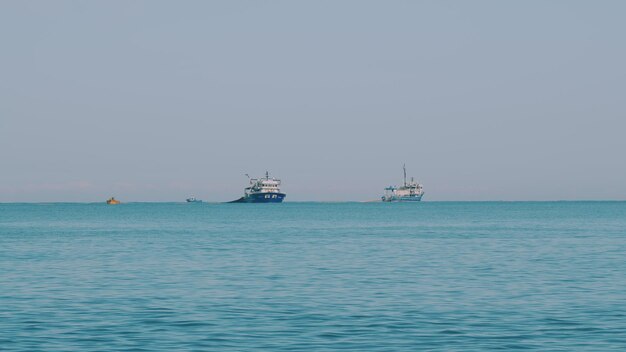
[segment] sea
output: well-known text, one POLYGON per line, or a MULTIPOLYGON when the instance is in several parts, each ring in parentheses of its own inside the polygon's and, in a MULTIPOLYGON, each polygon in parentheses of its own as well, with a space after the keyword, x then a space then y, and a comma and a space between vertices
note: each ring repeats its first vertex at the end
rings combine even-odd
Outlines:
POLYGON ((418 203, 323 203, 243 204, 129 203, 120 205, 61 203, 32 204, 0 204, 0 351, 496 351, 626 351, 626 202, 424 202, 418 203))

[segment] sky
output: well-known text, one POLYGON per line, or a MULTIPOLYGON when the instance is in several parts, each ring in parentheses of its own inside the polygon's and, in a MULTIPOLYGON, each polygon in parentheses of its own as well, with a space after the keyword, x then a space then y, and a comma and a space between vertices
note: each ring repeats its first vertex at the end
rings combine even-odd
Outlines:
POLYGON ((0 202, 99 202, 113 196, 124 201, 181 201, 192 195, 211 202, 238 199, 247 183, 246 173, 260 177, 266 170, 281 179, 288 201, 378 200, 385 186, 402 183, 402 166, 425 186, 424 200, 626 200, 626 26, 624 1, 136 1, 16 1, 0 1, 0 202))

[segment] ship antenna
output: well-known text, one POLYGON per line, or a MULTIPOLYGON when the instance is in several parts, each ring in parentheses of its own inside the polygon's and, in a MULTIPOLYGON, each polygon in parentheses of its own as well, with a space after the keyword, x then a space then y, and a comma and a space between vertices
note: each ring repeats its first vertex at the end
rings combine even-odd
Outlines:
POLYGON ((406 188, 406 169, 405 164, 403 164, 404 178, 404 185, 406 188))
POLYGON ((266 173, 266 179, 269 180, 269 174, 267 170, 266 173))

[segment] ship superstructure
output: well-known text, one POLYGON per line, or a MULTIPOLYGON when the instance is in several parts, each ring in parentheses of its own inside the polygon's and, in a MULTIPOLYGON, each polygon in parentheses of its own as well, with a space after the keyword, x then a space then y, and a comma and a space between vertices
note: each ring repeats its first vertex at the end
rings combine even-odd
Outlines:
POLYGON ((244 196, 234 201, 236 203, 278 203, 282 202, 286 195, 280 191, 281 180, 269 176, 269 172, 266 171, 265 177, 257 179, 253 178, 249 178, 250 186, 244 189, 244 196))
POLYGON ((417 201, 421 201, 422 197, 424 193, 422 185, 415 181, 412 177, 410 181, 411 182, 407 182, 406 169, 405 165, 403 166, 404 174, 404 181, 403 186, 398 187, 396 186, 390 186, 385 188, 385 194, 381 197, 383 202, 394 202, 417 201))

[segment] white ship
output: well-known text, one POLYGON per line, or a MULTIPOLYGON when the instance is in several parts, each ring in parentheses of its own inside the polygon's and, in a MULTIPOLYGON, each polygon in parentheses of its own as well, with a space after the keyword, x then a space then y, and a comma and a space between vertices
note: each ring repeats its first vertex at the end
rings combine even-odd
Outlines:
POLYGON ((202 203, 202 200, 196 198, 196 197, 193 196, 188 198, 187 197, 186 202, 191 203, 202 203))
POLYGON ((273 177, 270 177, 267 171, 265 177, 259 179, 249 178, 250 186, 244 189, 244 196, 229 203, 281 203, 286 196, 285 194, 280 191, 281 180, 273 177))
POLYGON ((390 186, 385 188, 385 194, 381 197, 383 202, 396 202, 417 201, 421 201, 422 197, 424 193, 422 185, 417 182, 412 178, 410 182, 407 182, 406 173, 406 168, 403 164, 404 174, 404 185, 399 187, 395 186, 390 186))

